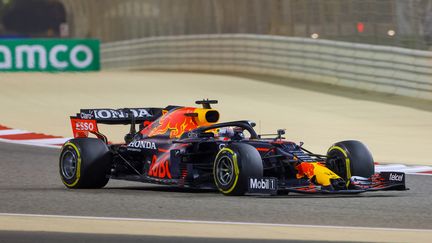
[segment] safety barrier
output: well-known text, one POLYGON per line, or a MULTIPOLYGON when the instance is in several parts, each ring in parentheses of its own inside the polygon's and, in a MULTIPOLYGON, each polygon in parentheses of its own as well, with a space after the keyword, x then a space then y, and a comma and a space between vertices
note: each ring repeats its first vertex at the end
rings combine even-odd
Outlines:
POLYGON ((280 76, 380 92, 432 100, 432 52, 392 47, 315 39, 307 38, 241 34, 226 34, 222 35, 197 35, 147 38, 123 41, 101 44, 102 68, 108 69, 175 70, 218 71, 247 73, 280 76))

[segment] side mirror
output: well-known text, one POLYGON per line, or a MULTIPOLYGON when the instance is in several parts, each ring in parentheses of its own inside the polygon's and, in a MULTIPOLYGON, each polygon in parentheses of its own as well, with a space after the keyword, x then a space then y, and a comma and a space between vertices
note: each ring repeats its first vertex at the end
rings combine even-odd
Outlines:
POLYGON ((287 129, 278 129, 277 132, 278 136, 286 135, 285 134, 285 130, 287 129))
POLYGON ((282 137, 285 133, 285 129, 278 129, 277 132, 277 136, 275 140, 280 139, 284 139, 286 138, 282 137))

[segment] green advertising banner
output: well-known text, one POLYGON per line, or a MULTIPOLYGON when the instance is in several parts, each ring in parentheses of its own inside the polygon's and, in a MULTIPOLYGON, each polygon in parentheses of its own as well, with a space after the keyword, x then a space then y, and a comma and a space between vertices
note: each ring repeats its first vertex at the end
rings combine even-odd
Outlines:
POLYGON ((91 39, 12 39, 10 40, 0 40, 0 71, 14 72, 25 71, 77 71, 93 71, 100 70, 100 53, 99 48, 100 44, 99 40, 91 39))

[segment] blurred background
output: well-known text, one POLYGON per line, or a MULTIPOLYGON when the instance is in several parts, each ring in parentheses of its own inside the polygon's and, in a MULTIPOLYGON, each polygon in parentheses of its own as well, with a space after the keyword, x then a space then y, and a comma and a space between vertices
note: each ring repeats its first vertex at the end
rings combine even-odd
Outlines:
POLYGON ((108 42, 147 37, 185 35, 238 33, 315 38, 381 45, 387 45, 424 50, 430 49, 432 45, 432 0, 265 0, 155 0, 0 0, 0 37, 54 37, 97 38, 103 42, 108 42))
POLYGON ((68 36, 63 32, 61 32, 63 28, 67 28, 66 13, 64 6, 64 4, 58 1, 42 0, 0 0, 0 14, 1 18, 0 31, 0 36, 4 38, 23 37, 33 38, 40 37, 53 37, 68 36))

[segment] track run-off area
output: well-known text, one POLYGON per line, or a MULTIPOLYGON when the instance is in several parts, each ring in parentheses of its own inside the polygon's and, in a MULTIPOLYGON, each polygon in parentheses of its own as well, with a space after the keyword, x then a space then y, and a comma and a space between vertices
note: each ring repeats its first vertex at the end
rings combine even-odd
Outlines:
MULTIPOLYGON (((400 192, 375 192, 352 196, 306 195, 292 194, 282 197, 225 197, 216 192, 183 190, 167 187, 117 181, 110 181, 106 188, 99 190, 66 190, 58 175, 58 148, 48 148, 0 142, 0 231, 44 231, 76 233, 147 235, 185 237, 255 239, 277 239, 335 241, 425 242, 432 237, 432 215, 430 207, 432 188, 432 176, 406 175, 407 186, 412 190, 400 192), (76 218, 49 215, 81 216, 76 218)), ((263 133, 275 132, 279 128, 286 128, 286 136, 288 140, 305 142, 305 147, 317 153, 324 153, 333 142, 355 138, 367 144, 378 162, 432 166, 429 153, 432 134, 432 113, 426 102, 390 97, 381 97, 372 93, 319 85, 304 84, 298 81, 210 74, 146 72, 103 72, 82 74, 4 74, 0 79, 0 124, 13 128, 65 137, 71 137, 69 117, 84 108, 163 107, 169 105, 194 105, 194 101, 204 98, 218 99, 220 103, 214 107, 220 111, 222 121, 250 119, 257 123, 256 131, 263 133)), ((99 129, 113 141, 121 141, 129 126, 104 126, 99 129)))

